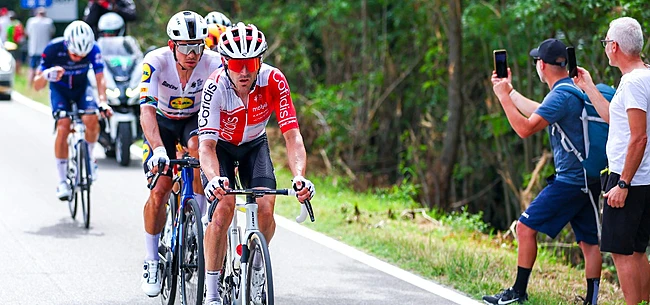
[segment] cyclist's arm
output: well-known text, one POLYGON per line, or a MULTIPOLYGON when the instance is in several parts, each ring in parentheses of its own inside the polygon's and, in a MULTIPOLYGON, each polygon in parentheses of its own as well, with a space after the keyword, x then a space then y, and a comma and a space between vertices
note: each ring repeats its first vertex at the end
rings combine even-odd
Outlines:
POLYGON ((211 139, 205 139, 200 142, 199 149, 199 157, 201 168, 207 179, 209 181, 215 177, 220 176, 220 171, 218 158, 216 152, 216 141, 211 139))
POLYGON ((304 145, 303 139, 301 134, 299 128, 295 128, 287 131, 283 134, 286 144, 287 154, 289 166, 294 177, 295 176, 305 176, 306 160, 306 151, 304 145))
POLYGON ((156 117, 157 116, 156 112, 158 101, 157 99, 158 73, 154 73, 156 69, 145 59, 145 63, 143 65, 143 71, 140 88, 141 127, 142 125, 143 132, 152 149, 163 146, 156 117))
POLYGON ((36 75, 34 78, 33 82, 33 86, 36 91, 39 91, 43 89, 48 83, 47 79, 42 75, 42 70, 38 69, 40 70, 37 70, 36 75))
POLYGON ((219 141, 220 119, 220 107, 221 95, 218 91, 218 88, 215 79, 219 76, 220 68, 212 74, 206 81, 203 88, 201 106, 198 119, 199 153, 201 168, 209 181, 215 177, 220 176, 220 171, 218 159, 216 152, 217 141, 219 141))
POLYGON ((106 90, 106 85, 104 76, 103 72, 99 72, 101 73, 95 73, 95 77, 97 86, 99 103, 107 103, 106 90))

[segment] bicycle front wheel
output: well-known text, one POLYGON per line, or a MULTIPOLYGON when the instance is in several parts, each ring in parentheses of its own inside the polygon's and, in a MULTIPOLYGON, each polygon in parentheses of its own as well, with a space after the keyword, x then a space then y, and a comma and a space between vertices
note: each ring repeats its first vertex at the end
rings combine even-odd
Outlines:
POLYGON ((79 141, 78 144, 78 150, 77 161, 79 180, 79 195, 81 199, 82 210, 83 214, 84 226, 87 230, 89 228, 90 220, 90 191, 91 181, 90 158, 88 154, 88 147, 86 141, 79 141))
POLYGON ((249 249, 249 253, 247 273, 245 303, 247 305, 274 305, 274 296, 272 272, 270 256, 265 238, 260 232, 255 232, 249 235, 247 245, 249 249), (255 260, 259 264, 254 264, 255 260))
POLYGON ((172 251, 172 242, 176 209, 178 200, 176 195, 172 194, 166 206, 166 223, 160 236, 159 247, 159 254, 160 260, 163 264, 164 268, 162 274, 161 285, 162 287, 160 296, 161 296, 161 305, 174 305, 176 296, 178 270, 177 272, 178 260, 178 256, 172 251))
POLYGON ((73 220, 76 218, 77 209, 78 205, 78 199, 76 190, 77 180, 77 160, 76 151, 69 141, 69 153, 67 169, 67 173, 68 183, 72 192, 72 193, 68 200, 68 204, 70 213, 73 220))
POLYGON ((179 251, 180 285, 183 304, 188 305, 202 305, 204 293, 205 267, 203 241, 203 229, 200 212, 198 204, 194 199, 189 199, 185 205, 182 220, 181 242, 179 251))

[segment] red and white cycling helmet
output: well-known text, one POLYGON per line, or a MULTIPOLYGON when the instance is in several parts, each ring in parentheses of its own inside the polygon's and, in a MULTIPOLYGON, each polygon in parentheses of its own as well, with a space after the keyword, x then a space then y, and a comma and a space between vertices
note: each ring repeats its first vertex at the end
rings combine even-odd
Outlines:
POLYGON ((226 32, 221 35, 218 50, 220 54, 228 58, 235 59, 241 59, 261 57, 268 48, 264 34, 251 24, 247 25, 239 21, 235 26, 229 28, 226 32))
POLYGON ((204 40, 208 35, 208 31, 207 24, 202 16, 192 11, 181 11, 171 17, 167 25, 167 33, 170 39, 175 41, 178 40, 204 40))
POLYGON ((232 26, 230 19, 220 12, 216 11, 213 11, 206 15, 205 17, 207 24, 216 24, 228 27, 232 26))
POLYGON ((73 54, 81 56, 86 56, 92 49, 94 45, 95 41, 94 33, 92 29, 88 24, 83 21, 77 20, 69 24, 64 31, 64 39, 66 46, 73 54))

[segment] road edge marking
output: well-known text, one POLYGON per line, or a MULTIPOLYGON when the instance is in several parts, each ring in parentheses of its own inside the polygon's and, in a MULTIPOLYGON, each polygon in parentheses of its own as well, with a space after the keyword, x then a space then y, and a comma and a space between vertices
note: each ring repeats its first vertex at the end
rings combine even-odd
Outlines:
POLYGON ((342 242, 308 228, 275 213, 276 224, 290 231, 320 244, 326 247, 373 268, 406 282, 460 305, 476 305, 483 304, 475 300, 451 289, 435 283, 422 277, 376 258, 342 242))

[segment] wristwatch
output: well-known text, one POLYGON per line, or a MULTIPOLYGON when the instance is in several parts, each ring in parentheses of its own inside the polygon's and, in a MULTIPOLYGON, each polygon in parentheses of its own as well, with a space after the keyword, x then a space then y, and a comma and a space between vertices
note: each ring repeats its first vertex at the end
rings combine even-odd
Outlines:
POLYGON ((627 182, 623 180, 619 180, 617 184, 619 188, 624 189, 629 188, 630 186, 627 182))

